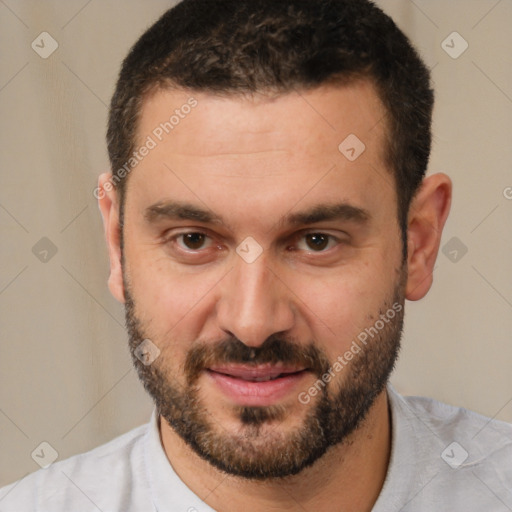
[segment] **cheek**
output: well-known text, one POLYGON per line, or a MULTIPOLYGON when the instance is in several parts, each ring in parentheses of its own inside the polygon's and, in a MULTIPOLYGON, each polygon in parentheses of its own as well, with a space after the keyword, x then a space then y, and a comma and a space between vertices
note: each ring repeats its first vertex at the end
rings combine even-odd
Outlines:
POLYGON ((204 322, 213 309, 215 297, 215 285, 220 280, 216 272, 199 272, 189 273, 176 271, 167 259, 163 258, 152 260, 147 256, 143 262, 141 257, 138 262, 127 260, 127 268, 129 272, 129 284, 131 292, 136 304, 137 314, 155 338, 160 340, 162 344, 169 342, 174 339, 179 339, 184 341, 196 339, 204 322))
POLYGON ((349 270, 341 271, 319 279, 302 280, 302 285, 297 282, 296 289, 302 290, 300 297, 304 303, 298 305, 301 309, 301 314, 312 328, 312 334, 314 338, 326 351, 329 358, 335 358, 346 350, 361 331, 370 324, 373 317, 377 316, 384 303, 391 297, 395 283, 395 273, 393 268, 385 268, 380 264, 358 266, 349 270))

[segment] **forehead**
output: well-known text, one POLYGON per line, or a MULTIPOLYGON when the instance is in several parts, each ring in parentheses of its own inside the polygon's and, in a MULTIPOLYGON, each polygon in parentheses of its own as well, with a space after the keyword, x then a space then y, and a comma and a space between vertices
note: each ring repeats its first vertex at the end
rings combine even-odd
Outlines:
POLYGON ((297 143, 310 147, 323 142, 331 146, 350 133, 357 134, 370 145, 385 128, 385 109, 378 96, 375 88, 370 80, 357 80, 341 86, 324 86, 305 91, 299 90, 284 94, 270 95, 261 93, 216 95, 203 92, 179 89, 167 90, 158 89, 147 97, 142 105, 137 133, 138 139, 151 133, 157 138, 167 138, 177 149, 189 146, 191 134, 199 129, 201 134, 209 137, 195 141, 194 150, 196 155, 207 156, 221 153, 223 149, 231 149, 232 144, 243 144, 239 151, 254 152, 258 149, 255 144, 262 143, 265 150, 271 141, 290 144, 297 143), (165 124, 170 122, 171 126, 168 134, 165 128, 165 124))
POLYGON ((201 198, 208 205, 207 197, 212 200, 230 197, 230 206, 234 212, 238 206, 247 208, 263 198, 270 204, 285 203, 289 206, 304 196, 313 203, 318 196, 333 201, 348 196, 360 203, 369 201, 378 188, 382 200, 386 195, 384 180, 387 184, 389 200, 394 200, 393 179, 384 164, 384 144, 386 132, 386 111, 370 81, 357 81, 348 85, 323 87, 307 91, 298 91, 274 97, 262 95, 242 96, 219 96, 203 92, 180 90, 158 90, 144 101, 139 120, 136 147, 151 145, 151 149, 131 173, 129 189, 136 189, 138 198, 144 202, 166 200, 168 195, 185 195, 194 200, 201 198))

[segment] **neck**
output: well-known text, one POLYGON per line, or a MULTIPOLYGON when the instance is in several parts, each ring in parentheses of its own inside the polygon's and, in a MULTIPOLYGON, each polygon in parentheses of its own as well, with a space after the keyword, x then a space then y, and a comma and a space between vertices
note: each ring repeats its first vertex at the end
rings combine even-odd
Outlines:
POLYGON ((220 512, 233 512, 237 511, 254 512, 264 510, 286 511, 300 509, 331 512, 335 502, 337 510, 371 511, 383 486, 388 466, 391 444, 391 433, 387 394, 384 390, 375 401, 364 421, 344 442, 329 449, 320 459, 297 475, 273 480, 259 481, 249 480, 225 474, 198 456, 174 431, 164 419, 160 417, 160 430, 164 450, 174 470, 185 484, 211 507, 220 512))

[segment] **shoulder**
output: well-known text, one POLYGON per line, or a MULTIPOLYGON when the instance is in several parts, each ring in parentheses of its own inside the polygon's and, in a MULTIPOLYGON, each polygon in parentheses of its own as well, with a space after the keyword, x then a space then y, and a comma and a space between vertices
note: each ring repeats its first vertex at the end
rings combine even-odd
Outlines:
POLYGON ((48 467, 37 471, 12 484, 0 489, 0 512, 52 511, 56 512, 67 510, 66 506, 83 503, 81 510, 92 510, 103 509, 100 502, 117 491, 123 494, 123 486, 129 485, 135 477, 134 473, 143 465, 144 449, 144 439, 148 430, 148 424, 136 428, 90 451, 54 463, 48 467))
POLYGON ((500 510, 504 502, 512 509, 512 425, 479 414, 461 407, 452 406, 430 398, 401 396, 390 387, 388 391, 391 406, 393 426, 393 449, 396 465, 401 467, 393 472, 393 481, 400 480, 408 482, 408 489, 402 489, 403 493, 409 496, 411 510, 430 510, 451 506, 456 508, 464 506, 467 511, 493 509, 500 510))
POLYGON ((464 408, 450 405, 431 398, 415 396, 402 396, 394 392, 392 398, 406 416, 411 417, 411 415, 442 439, 448 439, 460 437, 464 439, 470 439, 481 444, 492 443, 512 444, 512 424, 490 418, 464 408))

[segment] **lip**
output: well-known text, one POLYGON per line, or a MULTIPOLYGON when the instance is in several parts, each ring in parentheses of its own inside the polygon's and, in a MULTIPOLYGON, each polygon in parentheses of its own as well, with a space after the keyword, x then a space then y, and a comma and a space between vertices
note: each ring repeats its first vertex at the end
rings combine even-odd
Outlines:
POLYGON ((274 404, 289 395, 304 377, 309 373, 307 369, 288 367, 281 365, 268 365, 255 366, 240 365, 212 366, 206 370, 206 374, 225 395, 238 405, 255 406, 266 406, 274 404), (269 378, 273 379, 256 381, 251 379, 266 379, 269 378))

